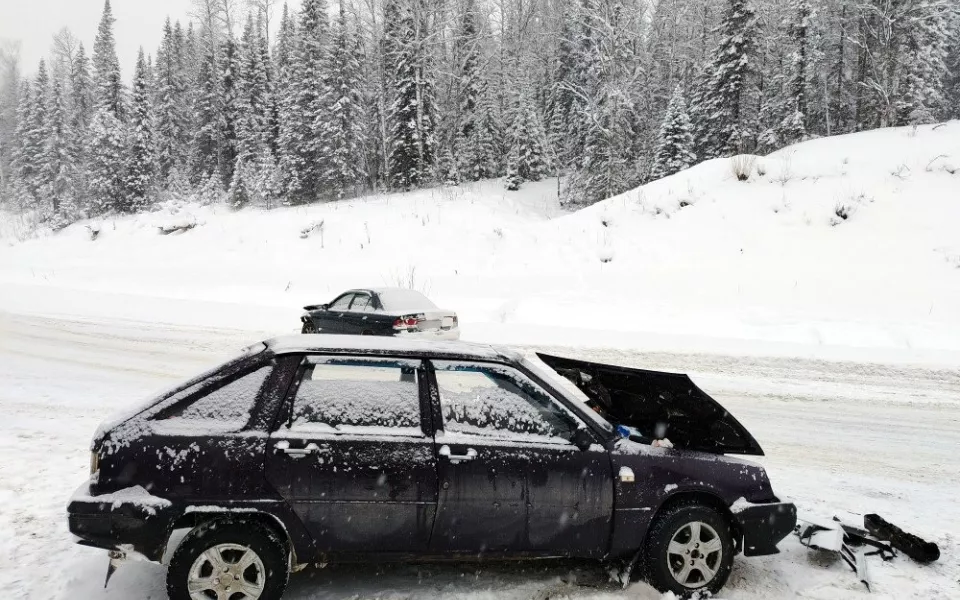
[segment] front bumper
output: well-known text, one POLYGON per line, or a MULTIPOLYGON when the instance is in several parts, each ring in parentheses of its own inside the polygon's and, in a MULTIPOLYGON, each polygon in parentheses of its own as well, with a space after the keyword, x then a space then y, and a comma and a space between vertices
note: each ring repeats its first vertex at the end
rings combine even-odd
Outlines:
POLYGON ((69 531, 78 538, 78 544, 109 550, 134 550, 149 559, 157 562, 161 560, 174 515, 172 508, 118 500, 109 495, 91 496, 89 483, 85 483, 76 490, 67 507, 69 531))
POLYGON ((797 522, 797 512, 794 504, 786 502, 774 502, 770 503, 742 503, 731 508, 734 517, 738 524, 742 537, 741 548, 745 556, 758 556, 778 553, 777 544, 794 530, 797 522))

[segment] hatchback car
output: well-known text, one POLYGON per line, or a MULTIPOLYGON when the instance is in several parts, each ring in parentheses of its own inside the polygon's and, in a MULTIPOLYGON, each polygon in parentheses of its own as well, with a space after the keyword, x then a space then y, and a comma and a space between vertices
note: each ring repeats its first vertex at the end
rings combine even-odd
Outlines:
POLYGON ((569 557, 630 565, 658 589, 683 594, 723 587, 735 554, 769 555, 796 524, 795 506, 776 498, 763 467, 725 454, 763 454, 757 442, 733 417, 683 375, 631 369, 545 355, 524 355, 508 350, 464 343, 320 335, 279 338, 252 346, 240 356, 148 402, 97 432, 92 447, 91 475, 68 503, 69 527, 82 544, 111 551, 108 577, 118 563, 132 555, 160 562, 170 546, 167 586, 171 599, 278 599, 291 572, 307 565, 354 561, 569 557))
POLYGON ((460 336, 458 317, 455 312, 439 308, 420 291, 398 288, 370 288, 349 290, 327 304, 305 306, 301 319, 301 332, 305 334, 319 333, 415 337, 426 339, 457 340, 460 336))

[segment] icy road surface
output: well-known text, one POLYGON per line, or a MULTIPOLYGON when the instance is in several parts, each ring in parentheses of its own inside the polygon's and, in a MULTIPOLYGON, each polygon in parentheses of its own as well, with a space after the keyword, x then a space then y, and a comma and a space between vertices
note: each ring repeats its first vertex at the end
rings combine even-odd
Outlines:
MULTIPOLYGON (((890 563, 873 562, 874 593, 868 594, 844 565, 812 553, 788 537, 779 556, 736 560, 731 579, 722 597, 732 600, 804 597, 824 600, 853 598, 941 600, 960 596, 960 371, 798 360, 574 350, 567 348, 552 351, 648 368, 687 371, 751 430, 768 453, 763 459, 778 494, 796 500, 802 513, 828 518, 838 511, 878 512, 900 526, 940 543, 943 559, 925 568, 900 557, 890 563)), ((72 492, 87 476, 90 439, 98 423, 116 410, 232 354, 243 345, 267 336, 259 332, 178 327, 137 322, 51 319, 0 312, 0 587, 4 598, 137 600, 165 598, 163 567, 147 563, 126 564, 117 572, 108 590, 102 589, 107 560, 103 552, 75 546, 65 526, 65 503, 72 492)), ((457 566, 333 568, 294 575, 287 599, 392 599, 435 598, 521 600, 556 598, 658 598, 657 594, 641 583, 622 591, 608 586, 569 585, 569 565, 505 566, 457 566)), ((598 577, 590 569, 580 573, 581 581, 598 577)))

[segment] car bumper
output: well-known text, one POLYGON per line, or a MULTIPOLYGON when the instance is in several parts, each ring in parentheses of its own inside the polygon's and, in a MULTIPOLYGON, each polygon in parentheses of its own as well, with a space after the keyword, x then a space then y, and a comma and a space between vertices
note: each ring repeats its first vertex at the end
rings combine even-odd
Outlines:
POLYGON ((778 553, 777 544, 794 530, 797 522, 797 512, 794 504, 786 502, 774 502, 768 503, 746 504, 733 507, 733 515, 737 522, 742 536, 742 551, 745 556, 758 556, 778 553))
POLYGON ((117 500, 109 495, 101 496, 91 496, 89 483, 85 483, 76 490, 67 507, 69 531, 78 538, 78 544, 109 550, 135 551, 153 561, 161 561, 174 512, 168 507, 153 506, 117 500))
POLYGON ((410 331, 398 332, 395 337, 406 339, 439 340, 460 340, 460 331, 458 327, 454 327, 450 329, 445 329, 418 331, 410 331))

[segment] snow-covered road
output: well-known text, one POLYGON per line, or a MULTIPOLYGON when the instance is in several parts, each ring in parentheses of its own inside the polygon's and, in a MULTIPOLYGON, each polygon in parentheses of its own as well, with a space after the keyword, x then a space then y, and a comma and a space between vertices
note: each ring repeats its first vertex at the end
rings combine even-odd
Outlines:
MULTIPOLYGON (((875 588, 869 598, 935 600, 960 597, 960 370, 801 360, 565 349, 552 351, 650 368, 688 372, 750 428, 768 454, 763 458, 778 494, 796 500, 802 513, 828 518, 838 511, 877 512, 905 528, 938 541, 944 556, 939 563, 923 568, 900 556, 890 563, 874 563, 875 588)), ((110 319, 50 318, 0 312, 0 586, 4 598, 69 599, 113 599, 165 598, 162 566, 135 563, 119 569, 108 590, 101 589, 107 562, 102 552, 75 546, 66 529, 64 507, 71 492, 87 476, 89 441, 97 424, 114 411, 229 355, 245 344, 267 336, 263 332, 168 325, 110 319)), ((534 566, 336 568, 302 573, 292 578, 289 599, 377 598, 458 598, 512 600, 539 598, 654 598, 658 596, 641 583, 625 591, 562 585, 569 566, 534 566)), ((789 538, 778 556, 738 560, 724 596, 732 600, 798 597, 823 599, 869 597, 845 566, 810 552, 789 538)))

